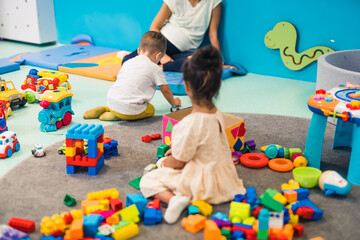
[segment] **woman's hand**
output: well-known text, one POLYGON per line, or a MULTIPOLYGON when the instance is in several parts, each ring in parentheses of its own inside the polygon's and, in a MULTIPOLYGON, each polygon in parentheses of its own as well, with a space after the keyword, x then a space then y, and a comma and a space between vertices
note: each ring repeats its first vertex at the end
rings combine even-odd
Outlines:
POLYGON ((171 57, 166 54, 164 56, 160 61, 161 64, 163 65, 167 63, 175 61, 171 58, 171 57))
POLYGON ((234 66, 228 65, 223 65, 223 68, 226 69, 231 69, 240 70, 234 66))

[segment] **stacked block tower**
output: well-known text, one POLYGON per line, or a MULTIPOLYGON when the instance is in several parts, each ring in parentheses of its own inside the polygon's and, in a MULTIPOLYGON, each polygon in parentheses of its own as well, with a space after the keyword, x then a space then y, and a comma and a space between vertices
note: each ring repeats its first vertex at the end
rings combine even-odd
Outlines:
POLYGON ((104 153, 103 144, 104 130, 102 125, 86 124, 81 124, 79 123, 73 127, 68 130, 66 136, 66 151, 65 149, 67 174, 75 174, 81 166, 88 167, 88 175, 96 175, 104 164, 104 153), (84 142, 85 138, 88 142, 88 152, 86 156, 84 148, 84 142))

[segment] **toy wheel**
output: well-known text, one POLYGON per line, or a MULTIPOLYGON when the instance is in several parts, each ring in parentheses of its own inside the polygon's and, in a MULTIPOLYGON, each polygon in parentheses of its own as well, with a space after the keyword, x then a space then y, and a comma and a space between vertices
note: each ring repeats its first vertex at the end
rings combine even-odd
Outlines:
POLYGON ((59 129, 61 128, 63 124, 62 121, 57 121, 56 124, 56 128, 59 129))
POLYGON ((61 150, 58 150, 58 154, 61 155, 65 153, 61 150))
POLYGON ((27 101, 25 97, 24 96, 20 104, 19 103, 19 107, 20 105, 21 107, 25 105, 27 101))
POLYGON ((36 98, 33 92, 29 92, 29 91, 25 93, 25 96, 28 102, 31 103, 35 102, 36 100, 36 98))
POLYGON ((72 114, 70 112, 66 112, 62 121, 65 126, 70 124, 72 120, 72 114))
POLYGON ((264 167, 268 164, 269 160, 267 156, 257 153, 245 153, 247 154, 243 154, 240 158, 240 162, 245 166, 251 168, 260 168, 264 167))
POLYGON ((12 149, 9 147, 7 150, 7 157, 11 157, 13 153, 12 149))
POLYGON ((16 143, 15 147, 15 151, 19 151, 20 149, 20 144, 18 143, 16 143))
POLYGON ((271 169, 276 171, 283 172, 291 171, 294 167, 294 165, 292 161, 288 159, 282 158, 275 158, 271 160, 270 160, 268 164, 268 165, 271 169))

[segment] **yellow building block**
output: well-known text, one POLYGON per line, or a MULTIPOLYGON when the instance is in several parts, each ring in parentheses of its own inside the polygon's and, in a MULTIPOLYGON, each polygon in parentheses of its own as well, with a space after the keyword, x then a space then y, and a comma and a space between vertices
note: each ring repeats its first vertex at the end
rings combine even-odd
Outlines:
POLYGON ((192 203, 192 205, 193 205, 197 207, 198 207, 199 211, 202 215, 207 216, 211 214, 212 212, 212 206, 206 202, 201 200, 197 200, 192 203))
POLYGON ((123 221, 127 221, 131 222, 136 223, 140 221, 139 214, 139 212, 135 204, 133 204, 117 212, 118 215, 119 213, 123 221))
POLYGON ((117 190, 114 188, 112 189, 110 189, 96 192, 88 193, 87 198, 89 200, 95 200, 93 199, 101 200, 106 198, 109 197, 113 199, 117 199, 119 198, 119 194, 117 190))
POLYGON ((43 217, 40 224, 40 232, 46 236, 52 235, 51 234, 56 228, 56 226, 53 220, 49 219, 51 218, 47 216, 45 217, 43 217))
POLYGON ((239 223, 243 221, 245 219, 249 217, 250 217, 250 204, 240 202, 236 202, 232 201, 230 205, 230 210, 229 215, 230 221, 232 221, 234 223, 239 223))
POLYGON ((78 209, 73 209, 75 210, 71 210, 70 212, 74 220, 75 219, 82 219, 83 215, 82 210, 78 209))
POLYGON ((76 154, 76 148, 74 147, 66 147, 65 150, 65 155, 69 157, 74 157, 76 154))
POLYGON ((281 190, 290 189, 296 189, 300 188, 299 183, 292 179, 291 179, 287 182, 289 183, 285 183, 281 185, 281 190))
POLYGON ((133 237, 139 234, 139 230, 138 225, 132 222, 132 223, 129 224, 123 227, 118 229, 113 233, 112 233, 111 237, 112 237, 116 240, 125 240, 133 237))
POLYGON ((81 201, 81 209, 83 213, 83 214, 87 214, 87 208, 91 206, 96 206, 100 204, 100 201, 98 200, 85 200, 81 201))
POLYGON ((103 143, 97 143, 97 148, 100 149, 101 152, 104 152, 103 147, 103 143))
POLYGON ((287 202, 287 200, 282 194, 278 193, 273 197, 273 198, 278 201, 285 205, 287 202))
POLYGON ((254 223, 256 219, 255 217, 249 217, 245 219, 241 222, 244 224, 251 225, 251 227, 254 223))

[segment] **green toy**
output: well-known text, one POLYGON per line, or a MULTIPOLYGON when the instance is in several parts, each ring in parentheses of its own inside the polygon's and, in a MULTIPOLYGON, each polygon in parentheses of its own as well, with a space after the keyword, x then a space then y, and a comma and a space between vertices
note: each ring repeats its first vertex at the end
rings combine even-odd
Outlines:
POLYGON ((304 51, 301 53, 297 53, 296 48, 297 36, 297 32, 295 28, 291 23, 287 22, 278 22, 272 30, 267 33, 264 40, 265 44, 268 48, 275 49, 279 49, 282 60, 286 67, 292 70, 299 70, 305 67, 318 59, 318 57, 326 53, 333 52, 335 51, 329 47, 321 46, 313 47, 304 51))
POLYGON ((140 181, 142 177, 141 176, 137 178, 135 178, 135 179, 130 181, 129 184, 138 190, 140 189, 139 186, 140 181))
POLYGON ((169 150, 169 146, 165 144, 161 144, 158 148, 157 150, 157 154, 156 158, 163 157, 164 157, 165 153, 169 150))
POLYGON ((70 207, 76 205, 76 200, 72 197, 69 195, 67 193, 64 199, 64 204, 70 207))

